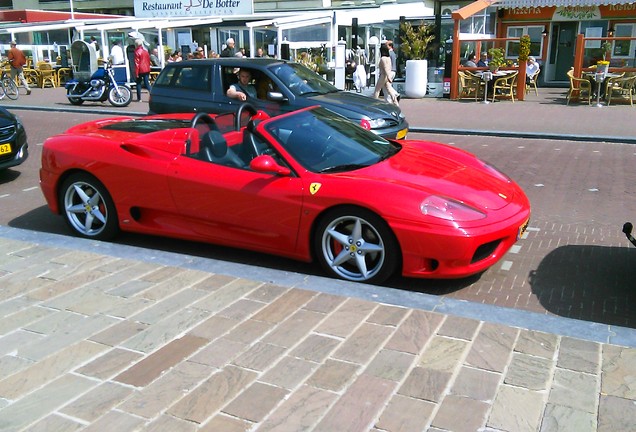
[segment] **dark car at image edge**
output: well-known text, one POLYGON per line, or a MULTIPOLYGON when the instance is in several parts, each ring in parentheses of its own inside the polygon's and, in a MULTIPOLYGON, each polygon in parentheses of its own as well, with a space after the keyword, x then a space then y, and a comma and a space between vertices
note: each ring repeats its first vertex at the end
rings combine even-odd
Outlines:
POLYGON ((26 132, 21 122, 18 117, 8 111, 4 108, 0 107, 0 171, 9 168, 22 164, 28 157, 28 148, 26 132))
POLYGON ((340 90, 316 73, 302 65, 294 62, 270 58, 223 58, 185 61, 167 64, 158 77, 151 91, 149 106, 150 114, 157 114, 187 112, 205 112, 218 114, 233 112, 237 112, 242 102, 227 96, 226 92, 230 85, 237 82, 236 74, 239 69, 248 69, 252 75, 252 82, 258 93, 258 98, 249 97, 247 102, 273 116, 311 106, 320 105, 345 117, 357 124, 385 138, 400 139, 407 137, 408 124, 400 108, 384 101, 353 92, 340 90))

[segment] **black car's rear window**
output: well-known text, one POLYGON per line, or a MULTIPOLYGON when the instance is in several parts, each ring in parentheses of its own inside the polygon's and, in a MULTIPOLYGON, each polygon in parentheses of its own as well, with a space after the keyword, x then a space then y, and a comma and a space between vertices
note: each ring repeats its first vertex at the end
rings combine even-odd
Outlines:
POLYGON ((158 77, 154 85, 169 87, 177 89, 183 89, 205 91, 210 91, 210 74, 211 70, 209 66, 202 64, 200 65, 174 66, 166 67, 158 77))

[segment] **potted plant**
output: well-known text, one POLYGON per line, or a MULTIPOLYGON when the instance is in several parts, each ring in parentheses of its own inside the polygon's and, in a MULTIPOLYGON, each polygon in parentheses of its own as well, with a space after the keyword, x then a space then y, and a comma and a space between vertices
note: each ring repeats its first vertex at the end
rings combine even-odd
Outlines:
POLYGON ((434 26, 422 23, 418 26, 414 26, 409 22, 404 22, 401 26, 402 35, 400 48, 402 52, 407 59, 406 66, 405 92, 407 97, 414 98, 421 98, 426 94, 427 88, 427 74, 428 64, 425 58, 430 48, 429 45, 435 37, 433 30, 434 26))
POLYGON ((488 50, 490 58, 488 65, 491 71, 494 72, 498 70, 501 67, 506 65, 505 54, 503 48, 492 48, 488 50))

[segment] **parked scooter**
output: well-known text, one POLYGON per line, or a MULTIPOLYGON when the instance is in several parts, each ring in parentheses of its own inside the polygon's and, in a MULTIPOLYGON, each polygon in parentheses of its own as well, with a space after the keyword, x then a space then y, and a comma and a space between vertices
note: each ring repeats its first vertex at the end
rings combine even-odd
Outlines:
POLYGON ((83 41, 74 41, 71 47, 73 59, 78 61, 74 66, 74 79, 67 82, 65 86, 67 90, 67 97, 70 103, 74 105, 80 105, 86 101, 93 101, 102 102, 108 100, 113 106, 122 107, 129 105, 132 99, 132 91, 126 82, 117 82, 111 62, 104 63, 104 67, 98 67, 96 53, 93 47, 83 41))

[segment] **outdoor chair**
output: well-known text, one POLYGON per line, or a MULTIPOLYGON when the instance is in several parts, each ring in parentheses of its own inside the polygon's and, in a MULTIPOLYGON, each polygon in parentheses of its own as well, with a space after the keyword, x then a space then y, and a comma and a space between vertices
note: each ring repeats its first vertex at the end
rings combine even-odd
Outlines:
POLYGON ((62 67, 57 70, 57 82, 58 86, 59 86, 66 83, 72 76, 72 72, 71 68, 66 67, 62 67))
POLYGON ((23 67, 23 74, 29 86, 39 86, 39 74, 37 70, 29 67, 23 67))
POLYGON ((526 91, 529 93, 530 89, 534 89, 535 95, 538 96, 537 81, 539 76, 540 70, 541 69, 537 69, 537 71, 532 75, 528 77, 528 80, 526 86, 526 91))
POLYGON ((567 73, 570 81, 570 86, 567 95, 566 100, 566 104, 568 106, 575 93, 578 93, 578 99, 581 100, 585 94, 588 100, 588 105, 591 105, 592 91, 592 86, 590 81, 586 79, 574 77, 573 70, 574 69, 570 69, 567 73))
POLYGON ((460 90, 459 99, 468 98, 473 98, 477 101, 483 93, 483 89, 485 85, 484 81, 478 76, 466 71, 458 71, 460 84, 460 90))
POLYGON ((509 98, 514 104, 514 95, 516 90, 516 86, 518 71, 508 74, 505 76, 495 79, 493 86, 492 102, 494 102, 496 98, 509 98))
POLYGON ((39 86, 44 89, 48 84, 52 87, 57 87, 57 81, 56 74, 52 67, 49 63, 45 62, 39 62, 37 65, 37 70, 39 74, 39 86))
POLYGON ((608 106, 609 106, 612 100, 629 101, 630 105, 633 106, 633 101, 636 89, 635 90, 636 80, 636 76, 627 77, 613 78, 611 81, 611 87, 609 81, 605 95, 608 106))

